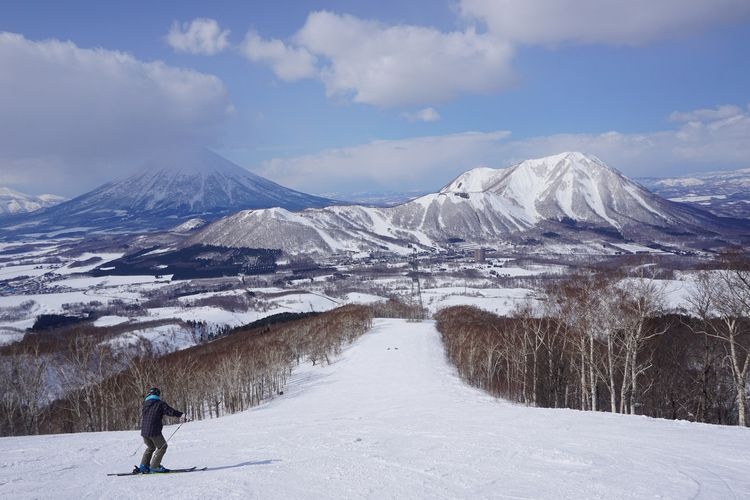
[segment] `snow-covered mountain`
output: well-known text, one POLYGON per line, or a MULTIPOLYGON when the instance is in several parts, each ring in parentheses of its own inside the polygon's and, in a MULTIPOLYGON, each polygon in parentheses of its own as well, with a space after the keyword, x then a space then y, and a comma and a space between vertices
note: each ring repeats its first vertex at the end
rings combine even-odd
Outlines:
POLYGON ((93 191, 75 199, 75 209, 88 211, 102 207, 106 210, 125 210, 132 213, 153 213, 165 216, 176 215, 181 217, 188 213, 195 214, 230 212, 245 209, 281 207, 291 211, 324 206, 332 201, 286 188, 246 170, 210 151, 203 149, 170 164, 142 170, 119 181, 108 183, 93 191))
MULTIPOLYGON (((627 499, 640 498, 743 498, 750 489, 749 460, 750 432, 741 428, 578 410, 534 408, 499 400, 463 383, 447 360, 435 323, 376 318, 372 329, 330 364, 302 363, 290 378, 283 395, 250 410, 229 416, 164 427, 164 436, 172 436, 163 463, 169 467, 207 466, 207 471, 157 477, 107 477, 106 473, 131 471, 141 442, 138 430, 0 438, 4 462, 0 470, 0 491, 4 498, 76 498, 84 495, 99 498, 174 498, 341 499, 390 498, 395 499, 590 498, 627 499)), ((175 394, 164 393, 165 400, 176 407, 175 394)))
POLYGON ((44 194, 37 196, 30 195, 19 192, 6 187, 0 187, 0 216, 21 214, 33 212, 44 208, 53 206, 66 201, 66 198, 60 196, 49 194, 44 194))
POLYGON ((709 211, 717 215, 742 218, 750 218, 750 168, 731 171, 723 171, 709 172, 674 178, 643 178, 638 181, 657 194, 672 201, 689 204, 709 211))
POLYGON ((21 229, 39 232, 58 229, 64 231, 88 228, 101 229, 109 231, 128 230, 163 229, 175 226, 188 219, 199 217, 206 220, 213 220, 239 210, 279 207, 292 211, 329 205, 334 201, 289 189, 254 174, 210 151, 202 149, 193 152, 176 155, 117 181, 113 181, 69 201, 42 212, 8 229, 21 229))
POLYGON ((281 209, 243 211, 213 223, 193 237, 192 242, 234 246, 280 248, 290 253, 387 250, 410 253, 412 246, 427 248, 441 247, 450 242, 461 241, 482 245, 492 245, 518 237, 525 238, 544 234, 567 235, 580 239, 588 231, 603 231, 611 236, 630 238, 636 241, 648 241, 656 235, 667 237, 678 235, 715 234, 729 229, 722 220, 708 213, 663 199, 628 179, 593 156, 580 153, 565 153, 526 161, 505 169, 479 168, 463 173, 438 192, 429 194, 395 207, 379 208, 356 206, 339 206, 294 213, 281 209))

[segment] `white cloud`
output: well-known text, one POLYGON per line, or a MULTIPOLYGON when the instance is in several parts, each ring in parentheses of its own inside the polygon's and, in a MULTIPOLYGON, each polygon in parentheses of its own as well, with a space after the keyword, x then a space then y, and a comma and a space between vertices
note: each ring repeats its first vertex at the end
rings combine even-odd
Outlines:
POLYGON ((220 52, 229 46, 229 40, 230 30, 221 30, 216 20, 205 18, 197 18, 189 23, 186 22, 181 24, 176 21, 173 23, 169 32, 165 37, 166 42, 174 49, 179 52, 185 52, 195 54, 212 55, 220 52))
POLYGON ((82 49, 72 43, 55 40, 31 41, 18 34, 0 33, 0 117, 0 168, 4 177, 27 182, 33 189, 68 194, 77 194, 132 167, 135 159, 149 153, 181 147, 186 144, 207 144, 215 139, 232 106, 222 81, 215 76, 169 66, 161 62, 142 62, 125 53, 98 49, 82 49))
POLYGON ((311 12, 301 29, 288 40, 266 40, 250 32, 242 50, 249 60, 268 64, 278 77, 287 81, 309 78, 320 79, 329 97, 384 107, 407 107, 433 105, 453 99, 463 94, 492 94, 509 88, 516 80, 511 65, 515 47, 522 44, 599 43, 622 45, 640 45, 693 32, 713 25, 736 21, 750 16, 750 1, 746 0, 555 0, 460 0, 457 7, 458 16, 468 26, 462 30, 444 32, 434 28, 404 24, 390 25, 326 11, 311 12), (487 29, 478 32, 475 25, 487 29))
POLYGON ((669 120, 673 122, 687 122, 696 121, 700 122, 705 121, 714 121, 741 115, 742 111, 739 107, 732 105, 723 105, 715 108, 701 109, 685 112, 674 112, 669 116, 669 120))
POLYGON ((329 97, 351 99, 356 102, 386 107, 399 107, 431 104, 449 100, 463 93, 490 93, 507 88, 513 81, 513 74, 510 68, 512 49, 510 45, 489 34, 478 34, 472 29, 445 33, 433 28, 408 25, 387 26, 348 15, 340 15, 328 12, 313 12, 308 17, 304 26, 286 43, 280 40, 264 40, 254 33, 249 34, 243 52, 250 60, 268 63, 278 77, 285 80, 304 78, 318 78, 324 84, 329 97))
POLYGON ((263 62, 269 64, 276 75, 282 80, 289 81, 315 77, 318 72, 316 66, 316 58, 306 48, 291 47, 279 40, 264 40, 257 33, 249 32, 240 48, 241 52, 250 60, 256 62, 263 62))
POLYGON ((513 0, 460 0, 459 11, 464 19, 471 21, 477 20, 485 24, 489 31, 502 38, 516 43, 543 44, 563 42, 602 43, 622 45, 639 45, 692 32, 719 23, 738 20, 750 15, 750 2, 745 0, 513 0))
POLYGON ((326 150, 316 154, 293 158, 279 158, 265 162, 258 173, 285 185, 309 192, 328 192, 352 190, 371 190, 376 187, 395 189, 422 189, 434 187, 427 184, 451 177, 464 165, 476 165, 486 160, 487 152, 495 150, 509 136, 508 132, 498 131, 489 133, 470 132, 440 136, 430 136, 399 140, 380 140, 357 146, 326 150))
POLYGON ((512 140, 509 132, 501 131, 484 133, 478 132, 397 140, 383 140, 352 147, 326 150, 316 154, 293 158, 278 158, 265 163, 259 173, 291 187, 312 192, 351 192, 372 190, 374 186, 388 190, 436 190, 464 171, 481 165, 503 168, 523 160, 573 150, 593 153, 628 176, 665 176, 683 173, 687 170, 711 170, 750 166, 750 109, 732 107, 737 113, 718 112, 727 107, 720 107, 713 116, 701 109, 706 119, 679 124, 678 128, 642 133, 560 134, 512 140))
POLYGON ((408 120, 412 122, 422 121, 423 122, 434 122, 440 120, 441 117, 438 111, 431 107, 427 107, 415 112, 407 112, 402 115, 408 120))

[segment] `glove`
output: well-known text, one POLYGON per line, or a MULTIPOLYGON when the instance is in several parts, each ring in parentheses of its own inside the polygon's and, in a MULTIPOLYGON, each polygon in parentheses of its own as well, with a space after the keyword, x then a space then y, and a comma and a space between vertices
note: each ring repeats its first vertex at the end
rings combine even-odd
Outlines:
POLYGON ((180 418, 180 422, 182 423, 189 422, 191 419, 185 414, 183 414, 180 418))

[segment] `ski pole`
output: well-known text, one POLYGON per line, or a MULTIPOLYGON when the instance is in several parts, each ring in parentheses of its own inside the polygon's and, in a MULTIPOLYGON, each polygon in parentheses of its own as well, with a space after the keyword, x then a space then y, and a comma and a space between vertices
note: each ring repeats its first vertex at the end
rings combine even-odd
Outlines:
MULTIPOLYGON (((165 442, 165 443, 169 441, 171 438, 184 423, 183 421, 178 427, 170 436, 165 442)), ((140 449, 141 445, 140 444, 130 456, 132 456, 131 457, 136 455, 140 449)))
POLYGON ((182 426, 186 422, 182 422, 169 437, 165 442, 165 444, 169 442, 169 441, 174 435, 182 426))

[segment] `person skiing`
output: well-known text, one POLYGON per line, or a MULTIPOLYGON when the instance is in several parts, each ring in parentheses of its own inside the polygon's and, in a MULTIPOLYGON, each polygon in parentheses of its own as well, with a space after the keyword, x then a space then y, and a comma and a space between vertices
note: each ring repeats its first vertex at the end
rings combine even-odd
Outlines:
POLYGON ((162 433, 163 424, 162 419, 164 415, 180 418, 183 423, 190 420, 183 413, 174 409, 160 399, 161 393, 160 388, 154 387, 149 390, 144 402, 142 410, 141 435, 147 447, 142 457, 138 472, 143 473, 163 473, 171 472, 160 463, 167 449, 167 444, 162 433))

